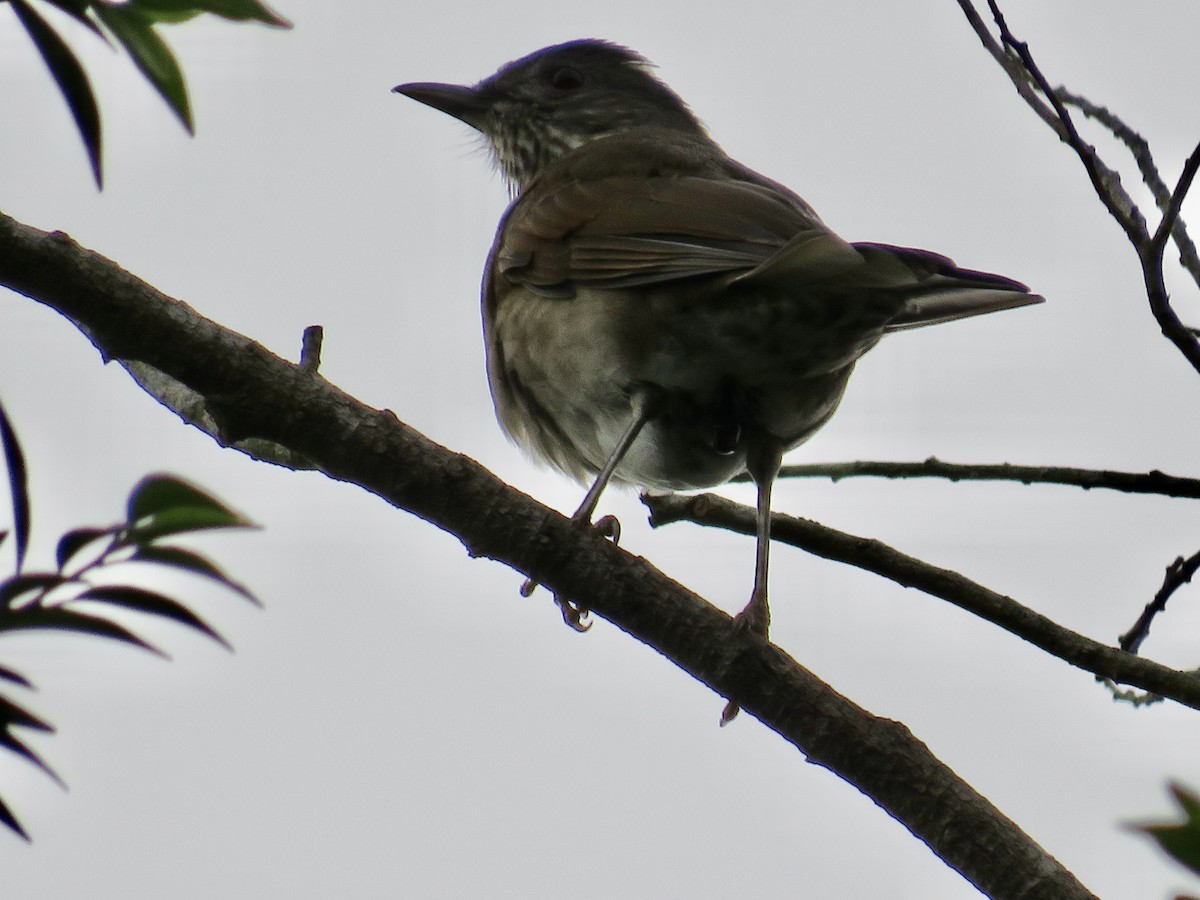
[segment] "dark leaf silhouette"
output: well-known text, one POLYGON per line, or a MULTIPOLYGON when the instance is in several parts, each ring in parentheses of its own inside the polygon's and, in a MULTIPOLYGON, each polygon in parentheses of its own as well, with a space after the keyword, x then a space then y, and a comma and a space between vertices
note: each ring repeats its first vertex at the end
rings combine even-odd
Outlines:
MULTIPOLYGON (((31 519, 27 485, 27 474, 23 455, 15 431, 1 403, 0 405, 0 442, 2 446, 9 478, 9 486, 13 515, 13 526, 16 543, 16 570, 19 572, 23 565, 29 542, 31 519)), ((8 533, 4 532, 0 539, 8 533)))
POLYGON ((208 636, 228 649, 233 649, 222 636, 201 619, 181 604, 163 595, 138 588, 125 586, 110 586, 90 588, 78 596, 77 600, 91 600, 163 617, 192 628, 208 636))
POLYGON ((85 71, 69 47, 45 20, 24 0, 10 0, 12 7, 41 54, 65 99, 77 126, 90 160, 97 186, 102 186, 101 156, 101 131, 99 111, 85 71))
POLYGON ((255 21, 281 28, 291 27, 291 23, 257 0, 134 0, 131 4, 148 17, 156 21, 171 22, 183 21, 205 12, 233 21, 255 21))
POLYGON ((133 4, 118 5, 99 3, 93 7, 100 20, 116 37, 126 49, 137 66, 160 94, 190 134, 195 132, 185 81, 182 71, 168 46, 153 28, 153 23, 133 4))
POLYGON ((14 601, 26 594, 33 592, 43 594, 69 581, 58 573, 42 572, 44 573, 30 573, 15 576, 0 583, 0 609, 14 605, 14 601))
POLYGON ((79 528, 68 532, 61 537, 56 548, 56 561, 61 571, 74 556, 85 547, 104 537, 114 535, 119 528, 79 528))
POLYGON ((228 577, 219 567, 203 556, 187 549, 169 546, 146 545, 138 548, 131 558, 134 561, 152 563, 171 567, 216 580, 257 605, 261 605, 260 601, 244 586, 228 577))
POLYGON ((1196 874, 1200 874, 1200 797, 1177 784, 1171 784, 1170 789, 1179 805, 1184 816, 1184 821, 1180 823, 1137 825, 1131 827, 1149 835, 1173 858, 1196 874))
POLYGON ((92 19, 88 17, 87 12, 90 5, 89 0, 46 0, 44 1, 58 8, 92 31, 107 42, 107 38, 104 37, 103 33, 92 19))
POLYGON ((133 645, 165 657, 166 654, 154 647, 120 625, 103 618, 59 607, 31 607, 15 610, 11 610, 0 616, 0 631, 58 630, 109 638, 133 645))

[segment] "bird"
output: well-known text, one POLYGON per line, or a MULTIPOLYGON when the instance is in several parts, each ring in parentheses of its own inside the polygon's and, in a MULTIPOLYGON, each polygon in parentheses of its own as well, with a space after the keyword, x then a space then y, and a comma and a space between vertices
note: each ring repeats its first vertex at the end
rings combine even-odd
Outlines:
POLYGON ((747 472, 757 489, 755 569, 749 603, 733 620, 738 632, 769 638, 768 570, 772 489, 784 454, 806 441, 835 415, 855 363, 887 333, 1036 304, 1044 299, 1015 279, 959 267, 946 256, 916 248, 843 240, 796 193, 727 156, 682 98, 659 78, 646 57, 608 40, 580 39, 536 50, 472 85, 419 82, 400 84, 392 90, 459 120, 478 131, 512 194, 487 260, 481 295, 487 374, 497 417, 506 434, 532 457, 590 486, 572 519, 589 525, 602 493, 611 481, 649 490, 678 491, 714 487, 747 472))

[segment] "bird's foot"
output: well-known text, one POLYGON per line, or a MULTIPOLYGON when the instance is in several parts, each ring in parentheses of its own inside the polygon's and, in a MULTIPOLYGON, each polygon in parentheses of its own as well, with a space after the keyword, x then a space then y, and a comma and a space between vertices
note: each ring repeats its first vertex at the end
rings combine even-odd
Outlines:
MULTIPOLYGON (((746 635, 751 635, 766 641, 768 637, 770 619, 769 608, 765 590, 761 591, 756 588, 752 593, 751 602, 733 619, 733 633, 736 639, 746 635)), ((723 709, 720 719, 720 727, 724 727, 736 717, 740 711, 740 707, 735 701, 729 701, 723 709)))
POLYGON ((562 598, 555 593, 554 598, 555 602, 560 608, 565 623, 574 630, 581 633, 588 631, 593 623, 584 621, 589 615, 590 611, 576 602, 571 600, 562 598))
POLYGON ((761 594, 756 591, 747 605, 733 620, 733 631, 735 636, 750 634, 768 640, 770 614, 765 592, 761 594))
POLYGON ((609 540, 615 545, 619 544, 621 532, 621 525, 618 519, 612 515, 605 515, 589 525, 602 536, 609 540))
MULTIPOLYGON (((592 623, 584 621, 591 612, 576 601, 561 598, 555 593, 554 598, 562 613, 564 621, 571 628, 582 633, 590 629, 592 623)), ((592 524, 582 519, 576 519, 615 544, 619 542, 621 527, 619 520, 615 516, 605 515, 592 524)), ((536 589, 539 583, 530 576, 521 586, 519 590, 522 597, 529 597, 536 589)))

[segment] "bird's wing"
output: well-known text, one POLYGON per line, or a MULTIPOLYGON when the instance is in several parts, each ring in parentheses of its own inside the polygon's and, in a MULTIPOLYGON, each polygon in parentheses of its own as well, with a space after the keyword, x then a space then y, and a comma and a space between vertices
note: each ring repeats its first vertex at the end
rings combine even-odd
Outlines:
POLYGON ((886 330, 913 328, 1041 302, 1024 284, 1001 276, 957 267, 951 259, 928 251, 875 243, 848 243, 829 230, 804 202, 780 187, 749 180, 692 175, 657 177, 639 173, 556 181, 533 190, 516 202, 501 226, 494 257, 495 270, 508 281, 551 297, 570 298, 580 286, 627 288, 704 276, 726 275, 730 284, 808 286, 834 297, 855 295, 863 291, 898 302, 886 330))
POLYGON ((654 177, 615 175, 591 180, 565 180, 531 191, 514 205, 502 226, 495 258, 498 271, 509 280, 552 295, 570 296, 575 286, 629 287, 723 273, 748 277, 769 263, 793 279, 822 279, 862 265, 862 255, 823 225, 807 206, 781 191, 748 181, 697 176, 654 177))
POLYGON ((851 297, 868 292, 878 297, 891 296, 901 302, 886 326, 887 331, 904 330, 1039 303, 1045 298, 1030 292, 1026 285, 1003 276, 959 267, 950 258, 928 251, 879 243, 859 242, 849 245, 860 263, 832 273, 829 279, 814 278, 805 265, 805 235, 801 234, 778 252, 755 269, 734 278, 733 282, 797 285, 797 270, 808 285, 836 296, 851 297))

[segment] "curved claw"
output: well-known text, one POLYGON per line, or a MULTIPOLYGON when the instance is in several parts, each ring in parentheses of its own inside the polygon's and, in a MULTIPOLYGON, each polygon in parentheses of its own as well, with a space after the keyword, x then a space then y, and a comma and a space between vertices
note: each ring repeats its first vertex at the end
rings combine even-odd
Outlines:
MULTIPOLYGON (((754 636, 764 641, 768 640, 770 616, 765 588, 761 590, 756 587, 747 606, 734 617, 732 630, 735 638, 746 636, 754 636)), ((719 722, 720 727, 724 727, 736 718, 740 711, 740 707, 736 702, 729 700, 723 710, 719 722)))
POLYGON ((555 595, 555 602, 560 606, 564 622, 575 631, 583 633, 589 630, 592 626, 592 622, 583 623, 589 614, 589 610, 570 600, 564 600, 555 595))
POLYGON ((740 706, 733 701, 728 701, 720 716, 719 727, 724 727, 736 718, 740 711, 740 706))
MULTIPOLYGON (((614 545, 619 543, 621 532, 621 526, 619 521, 614 515, 605 515, 593 523, 584 523, 590 528, 595 530, 603 537, 612 541, 614 545)), ((539 584, 533 577, 529 577, 522 584, 519 590, 521 596, 527 598, 535 591, 539 584)), ((591 625, 580 627, 580 613, 573 613, 569 619, 564 607, 564 617, 569 625, 577 630, 587 630, 591 625)), ((587 616, 587 610, 582 610, 582 616, 587 616)))
POLYGON ((618 519, 613 515, 609 514, 602 517, 591 524, 591 527, 604 537, 612 541, 614 545, 619 544, 621 532, 621 525, 618 519))

